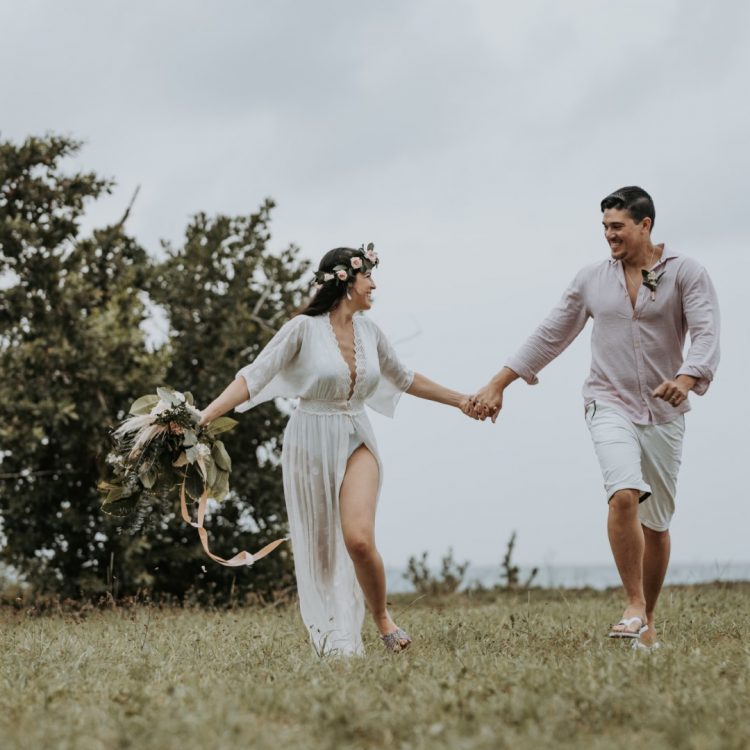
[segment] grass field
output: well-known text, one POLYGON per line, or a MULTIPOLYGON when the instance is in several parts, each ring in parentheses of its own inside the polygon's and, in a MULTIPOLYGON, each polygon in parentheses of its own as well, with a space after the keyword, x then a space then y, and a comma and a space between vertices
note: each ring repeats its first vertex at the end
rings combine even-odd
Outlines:
POLYGON ((385 653, 367 623, 367 656, 345 660, 313 656, 295 606, 215 612, 137 606, 39 617, 22 610, 0 609, 0 746, 5 750, 129 748, 194 749, 451 748, 531 748, 746 749, 750 746, 750 583, 666 589, 661 610, 663 650, 648 656, 603 638, 607 624, 621 613, 618 592, 531 591, 527 594, 488 593, 415 601, 401 596, 391 606, 399 622, 415 637, 414 647, 398 657, 385 653))

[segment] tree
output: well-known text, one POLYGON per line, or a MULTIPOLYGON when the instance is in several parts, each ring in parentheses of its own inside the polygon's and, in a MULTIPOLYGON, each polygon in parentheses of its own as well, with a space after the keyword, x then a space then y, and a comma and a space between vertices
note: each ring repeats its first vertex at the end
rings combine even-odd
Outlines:
POLYGON ((29 138, 20 146, 0 142, 0 273, 12 274, 10 286, 0 292, 0 509, 7 541, 1 556, 23 573, 38 591, 77 595, 104 589, 111 560, 121 561, 132 541, 112 534, 100 512, 95 480, 103 472, 102 453, 113 418, 123 413, 133 393, 139 393, 161 378, 164 367, 163 357, 147 350, 141 325, 146 314, 139 293, 145 284, 149 261, 144 250, 123 232, 122 223, 96 231, 89 237, 79 237, 79 222, 87 202, 110 190, 112 184, 91 173, 64 174, 61 162, 77 153, 81 144, 68 138, 29 138))
MULTIPOLYGON (((194 216, 181 247, 164 246, 168 257, 157 267, 148 288, 152 300, 163 307, 170 322, 168 384, 192 392, 199 407, 207 405, 233 379, 237 370, 251 360, 300 304, 307 285, 301 279, 308 266, 293 245, 277 255, 269 251, 271 201, 267 201, 251 217, 194 216)), ((225 438, 232 458, 231 493, 207 523, 213 550, 226 557, 243 548, 252 551, 287 532, 279 462, 281 439, 287 415, 270 402, 240 416, 238 426, 225 438)), ((283 547, 250 571, 240 573, 207 563, 190 530, 180 521, 175 525, 163 525, 151 536, 144 554, 159 562, 158 570, 151 564, 156 589, 177 591, 184 581, 197 581, 202 591, 269 591, 292 584, 290 549, 283 547), (188 545, 174 543, 187 539, 188 545)))
MULTIPOLYGON (((268 591, 291 582, 291 552, 276 553, 252 571, 225 570, 204 557, 195 533, 174 514, 155 519, 139 536, 118 532, 118 520, 102 515, 96 482, 105 475, 110 433, 134 399, 165 383, 194 393, 199 406, 217 395, 238 369, 256 354, 301 301, 304 264, 294 246, 274 256, 268 249, 271 201, 250 217, 194 217, 180 248, 165 247, 166 259, 157 264, 124 230, 125 219, 82 238, 79 223, 87 203, 111 189, 111 183, 92 174, 65 174, 64 160, 77 154, 81 144, 68 138, 28 138, 21 146, 0 141, 0 278, 6 281, 0 295, 0 511, 7 542, 1 553, 38 591, 90 597, 111 588, 115 595, 132 593, 141 588, 182 596, 192 587, 219 597, 244 590, 268 591), (143 330, 148 295, 165 310, 171 327, 167 343, 153 352, 143 330)), ((253 550, 286 530, 278 458, 285 417, 272 403, 246 414, 227 440, 233 457, 232 494, 208 523, 213 549, 227 555, 241 546, 253 550)))

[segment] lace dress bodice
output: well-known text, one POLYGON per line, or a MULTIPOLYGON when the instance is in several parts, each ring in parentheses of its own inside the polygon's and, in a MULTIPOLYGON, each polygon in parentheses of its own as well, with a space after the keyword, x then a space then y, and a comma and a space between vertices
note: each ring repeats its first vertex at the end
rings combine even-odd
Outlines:
POLYGON ((351 399, 348 398, 351 386, 351 378, 349 368, 342 355, 328 314, 313 317, 302 315, 293 318, 283 326, 253 362, 239 371, 236 376, 245 378, 250 396, 249 400, 236 410, 243 411, 276 397, 299 398, 310 401, 349 402, 352 407, 364 403, 382 414, 393 416, 400 395, 410 386, 414 373, 401 364, 392 346, 376 324, 362 314, 353 317, 356 361, 356 379, 351 399))

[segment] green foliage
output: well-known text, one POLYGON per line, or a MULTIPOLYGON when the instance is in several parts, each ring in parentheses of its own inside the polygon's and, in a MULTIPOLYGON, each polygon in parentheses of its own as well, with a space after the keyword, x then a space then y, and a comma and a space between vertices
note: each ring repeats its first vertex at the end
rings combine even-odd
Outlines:
POLYGON ((406 573, 402 576, 410 582, 418 593, 433 595, 454 593, 459 590, 470 563, 466 562, 460 564, 455 561, 452 549, 448 549, 448 553, 442 558, 440 573, 435 574, 431 571, 427 562, 428 554, 425 550, 419 559, 413 556, 409 559, 406 573))
POLYGON ((131 406, 129 416, 113 435, 114 447, 106 458, 112 476, 99 484, 103 512, 124 518, 130 532, 154 528, 160 524, 178 488, 196 501, 204 493, 217 501, 222 501, 228 492, 231 463, 222 442, 215 437, 219 432, 231 430, 238 422, 230 418, 222 418, 212 430, 198 427, 202 414, 190 403, 189 398, 168 388, 157 388, 156 402, 152 396, 139 397, 131 406), (156 414, 139 414, 149 405, 158 407, 156 414))
MULTIPOLYGON (((199 408, 204 407, 224 389, 239 369, 256 356, 278 328, 302 302, 308 286, 303 277, 309 265, 298 258, 298 249, 293 246, 276 255, 269 252, 271 201, 266 201, 257 213, 241 218, 195 216, 187 229, 184 243, 178 247, 165 244, 166 258, 156 268, 147 288, 153 301, 163 307, 170 321, 169 360, 165 381, 192 393, 199 408)), ((206 519, 206 525, 214 552, 227 558, 243 548, 251 552, 287 533, 280 465, 280 438, 288 418, 271 403, 245 413, 224 444, 218 439, 211 454, 219 470, 232 471, 232 486, 219 511, 206 519)), ((184 590, 184 581, 195 581, 201 590, 238 595, 249 589, 266 592, 289 585, 293 579, 290 550, 284 546, 250 570, 225 569, 207 562, 190 533, 191 545, 180 544, 187 532, 180 519, 152 533, 140 553, 148 563, 154 589, 178 594, 184 590)), ((217 435, 228 428, 229 422, 217 421, 212 427, 217 435)))
POLYGON ((3 559, 20 570, 37 589, 73 595, 101 590, 110 556, 123 561, 129 542, 110 533, 102 522, 96 485, 112 420, 122 415, 134 392, 143 392, 164 370, 163 357, 147 351, 140 326, 146 312, 138 291, 145 285, 149 265, 145 251, 117 225, 95 231, 90 237, 79 237, 79 222, 86 202, 109 190, 109 183, 91 174, 64 174, 61 162, 77 153, 80 144, 64 138, 29 138, 22 146, 0 142, 0 272, 13 272, 18 282, 0 292, 0 473, 0 506, 7 543, 2 552, 3 559))
POLYGON ((501 579, 504 589, 513 590, 520 588, 527 589, 531 587, 534 579, 538 573, 538 567, 533 567, 525 581, 521 585, 519 567, 512 562, 512 557, 517 535, 515 531, 513 531, 508 541, 505 554, 502 563, 501 579))
MULTIPOLYGON (((454 559, 452 549, 449 549, 447 554, 442 558, 440 571, 434 574, 427 562, 428 552, 423 552, 420 558, 410 557, 403 578, 409 581, 418 593, 428 595, 450 594, 459 590, 464 584, 465 575, 469 565, 468 561, 460 564, 454 559)), ((501 567, 501 584, 491 587, 508 591, 525 590, 530 588, 538 573, 538 568, 534 566, 522 583, 520 569, 512 560, 517 535, 514 530, 509 538, 501 567)), ((480 583, 475 582, 463 588, 468 591, 482 592, 486 590, 480 583)))
MULTIPOLYGON (((102 593, 110 580, 112 594, 124 595, 145 587, 155 592, 182 596, 193 587, 215 600, 253 588, 260 590, 288 585, 291 579, 290 551, 282 550, 251 570, 225 570, 205 558, 193 530, 177 516, 176 498, 170 512, 154 507, 164 518, 151 533, 136 537, 118 533, 117 520, 102 516, 96 484, 107 475, 105 460, 111 446, 109 433, 125 415, 134 397, 166 382, 192 394, 201 409, 231 381, 236 370, 254 357, 302 300, 305 265, 294 246, 276 255, 268 250, 271 201, 248 217, 196 216, 189 224, 182 246, 164 246, 164 260, 157 264, 124 230, 124 220, 82 237, 78 226, 87 202, 110 190, 111 183, 92 174, 66 174, 65 160, 76 155, 81 144, 69 139, 51 136, 29 139, 21 145, 0 141, 0 274, 7 281, 0 294, 0 509, 7 542, 0 554, 38 590, 74 596, 102 593), (141 326, 147 316, 148 296, 164 310, 170 323, 169 341, 152 352, 141 326)), ((246 414, 228 439, 229 452, 219 449, 212 455, 217 467, 228 471, 231 451, 234 486, 218 514, 207 515, 206 524, 214 550, 227 557, 242 548, 254 550, 286 531, 278 456, 285 417, 271 404, 246 414)), ((214 426, 217 435, 229 428, 229 421, 214 426)))

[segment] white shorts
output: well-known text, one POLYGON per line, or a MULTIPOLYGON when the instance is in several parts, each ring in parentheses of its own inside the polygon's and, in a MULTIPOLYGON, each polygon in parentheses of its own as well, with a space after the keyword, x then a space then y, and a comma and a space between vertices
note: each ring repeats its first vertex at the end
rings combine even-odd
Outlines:
POLYGON ((657 531, 667 530, 675 510, 675 503, 677 480, 681 460, 684 431, 684 415, 668 423, 656 425, 636 425, 621 411, 615 407, 601 402, 592 402, 586 408, 586 419, 603 476, 608 501, 617 490, 632 489, 640 492, 639 517, 642 525, 657 531))

